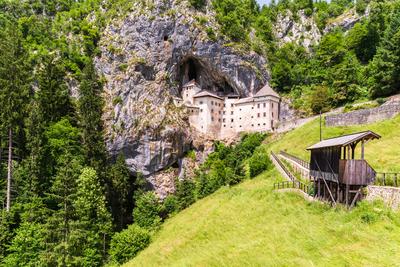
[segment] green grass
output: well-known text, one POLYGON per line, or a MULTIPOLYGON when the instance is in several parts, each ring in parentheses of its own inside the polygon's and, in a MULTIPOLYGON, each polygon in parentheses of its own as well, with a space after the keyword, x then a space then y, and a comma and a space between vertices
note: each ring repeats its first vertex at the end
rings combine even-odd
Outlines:
MULTIPOLYGON (((378 172, 400 172, 400 115, 392 119, 367 125, 340 127, 328 127, 322 126, 323 138, 328 138, 351 133, 368 130, 372 130, 382 136, 380 140, 373 140, 367 143, 365 147, 365 158, 374 169, 378 172)), ((306 150, 307 147, 319 141, 319 119, 316 120, 285 134, 271 138, 267 140, 269 149, 275 152, 282 150, 295 155, 305 160, 309 160, 310 152, 306 150)), ((356 157, 359 157, 361 146, 358 144, 356 157)))
POLYGON ((212 195, 196 203, 165 222, 151 244, 126 266, 398 266, 400 259, 400 217, 382 208, 358 207, 349 212, 341 208, 334 208, 315 202, 311 203, 294 193, 272 192, 272 184, 280 175, 275 170, 264 173, 253 180, 248 180, 237 186, 222 188, 212 195), (374 222, 366 223, 365 218, 375 218, 374 222))

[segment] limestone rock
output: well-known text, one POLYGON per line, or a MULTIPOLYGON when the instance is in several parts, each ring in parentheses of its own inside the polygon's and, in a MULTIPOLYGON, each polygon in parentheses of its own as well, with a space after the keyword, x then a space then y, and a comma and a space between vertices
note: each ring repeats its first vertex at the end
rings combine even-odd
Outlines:
POLYGON ((192 132, 189 127, 185 110, 174 105, 172 98, 180 95, 180 87, 191 79, 195 79, 205 89, 216 91, 235 92, 243 96, 247 96, 261 88, 269 79, 266 59, 253 52, 246 52, 235 49, 229 45, 229 40, 225 40, 218 34, 219 30, 213 11, 208 6, 206 12, 199 12, 189 7, 187 1, 136 1, 128 16, 107 26, 101 37, 100 44, 101 55, 95 60, 97 72, 105 79, 104 96, 106 103, 104 114, 104 125, 107 148, 111 154, 115 155, 121 152, 125 154, 127 164, 133 173, 140 172, 149 176, 177 162, 192 145, 192 132))

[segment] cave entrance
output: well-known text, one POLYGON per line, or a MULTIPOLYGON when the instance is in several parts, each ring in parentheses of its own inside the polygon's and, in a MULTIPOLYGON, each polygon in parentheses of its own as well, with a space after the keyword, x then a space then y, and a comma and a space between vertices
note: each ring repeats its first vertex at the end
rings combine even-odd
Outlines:
POLYGON ((197 74, 196 67, 195 63, 193 59, 189 59, 187 65, 188 63, 188 81, 190 81, 194 79, 195 81, 197 78, 197 74))
POLYGON ((201 89, 213 91, 218 93, 222 95, 234 94, 235 90, 226 79, 224 75, 214 70, 208 63, 194 57, 189 57, 184 59, 179 66, 178 79, 181 86, 185 85, 187 83, 192 80, 194 80, 200 85, 201 89))

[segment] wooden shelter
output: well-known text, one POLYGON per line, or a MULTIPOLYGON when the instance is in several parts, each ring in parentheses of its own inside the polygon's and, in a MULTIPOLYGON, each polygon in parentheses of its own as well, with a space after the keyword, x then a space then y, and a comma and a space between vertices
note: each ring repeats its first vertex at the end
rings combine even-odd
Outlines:
POLYGON ((366 131, 357 133, 346 135, 324 140, 309 147, 306 149, 311 151, 310 166, 310 176, 314 179, 315 189, 315 196, 324 199, 331 201, 334 203, 338 202, 353 206, 360 197, 362 188, 371 183, 375 180, 376 172, 367 162, 364 158, 365 152, 364 147, 367 142, 374 139, 380 139, 379 135, 371 131, 366 131), (356 146, 361 142, 361 159, 355 159, 356 146))

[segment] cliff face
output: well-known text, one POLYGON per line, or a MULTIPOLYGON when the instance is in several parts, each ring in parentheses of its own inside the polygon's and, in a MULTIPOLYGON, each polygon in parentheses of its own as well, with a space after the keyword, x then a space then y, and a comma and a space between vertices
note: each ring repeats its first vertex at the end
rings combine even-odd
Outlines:
POLYGON ((157 0, 148 3, 144 1, 136 3, 127 17, 108 26, 104 32, 100 42, 101 56, 96 59, 96 66, 99 74, 105 78, 104 96, 106 101, 104 114, 107 148, 111 154, 125 153, 127 163, 132 172, 142 172, 145 176, 150 175, 171 165, 184 155, 191 145, 191 134, 184 110, 173 106, 172 97, 180 95, 180 87, 191 79, 195 79, 203 88, 216 91, 233 92, 246 96, 262 87, 269 79, 266 59, 252 52, 240 52, 230 47, 228 42, 218 37, 218 27, 212 11, 208 9, 205 13, 196 11, 188 7, 186 1, 162 1, 157 0))

